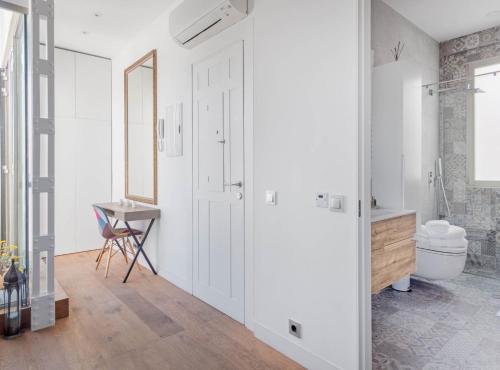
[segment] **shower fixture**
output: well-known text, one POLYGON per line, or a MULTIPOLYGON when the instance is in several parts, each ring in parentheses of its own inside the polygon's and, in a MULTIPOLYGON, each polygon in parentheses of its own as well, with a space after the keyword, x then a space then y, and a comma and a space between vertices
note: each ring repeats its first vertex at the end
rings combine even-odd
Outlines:
MULTIPOLYGON (((448 91, 459 91, 461 90, 465 92, 474 94, 479 93, 486 93, 486 91, 480 88, 475 88, 472 84, 471 82, 467 82, 465 87, 459 86, 447 88, 437 89, 435 90, 429 87, 431 86, 429 85, 422 86, 428 89, 428 95, 433 96, 435 92, 436 93, 440 93, 448 91)), ((441 82, 438 84, 446 83, 452 81, 446 81, 445 82, 441 82)))
POLYGON ((480 88, 475 88, 471 82, 467 82, 467 84, 464 90, 468 92, 474 93, 484 93, 487 92, 480 88))
MULTIPOLYGON (((439 93, 448 91, 461 90, 472 93, 484 93, 487 92, 479 88, 474 88, 473 80, 466 78, 458 78, 444 81, 440 81, 432 83, 422 85, 422 87, 427 89, 429 95, 433 96, 436 92, 439 93), (461 86, 447 87, 441 88, 442 85, 447 85, 452 83, 458 84, 461 83, 465 83, 465 87, 461 86)), ((500 72, 500 70, 484 73, 475 75, 474 78, 478 77, 487 76, 497 76, 500 72)))
POLYGON ((444 185, 443 176, 442 160, 440 157, 436 160, 435 164, 436 170, 436 179, 438 183, 438 189, 436 189, 436 192, 437 198, 435 199, 439 199, 439 190, 443 191, 442 192, 444 202, 446 206, 447 214, 448 217, 452 216, 451 215, 450 209, 444 185))

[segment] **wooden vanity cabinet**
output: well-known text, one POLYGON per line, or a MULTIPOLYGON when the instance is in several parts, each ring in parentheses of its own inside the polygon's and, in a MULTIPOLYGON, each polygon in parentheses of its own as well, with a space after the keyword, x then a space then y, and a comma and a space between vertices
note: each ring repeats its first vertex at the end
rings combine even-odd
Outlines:
POLYGON ((378 293, 384 288, 406 276, 416 271, 416 243, 414 239, 416 228, 416 214, 411 214, 379 221, 372 223, 371 238, 372 236, 372 253, 371 257, 372 279, 372 294, 378 293))

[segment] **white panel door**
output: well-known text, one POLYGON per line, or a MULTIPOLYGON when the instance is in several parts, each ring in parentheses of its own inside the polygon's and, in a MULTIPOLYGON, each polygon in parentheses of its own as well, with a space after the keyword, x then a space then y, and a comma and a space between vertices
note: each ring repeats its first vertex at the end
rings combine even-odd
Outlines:
POLYGON ((194 221, 193 285, 194 295, 205 301, 240 322, 244 322, 244 208, 243 187, 244 183, 243 112, 243 42, 236 44, 193 66, 193 117, 194 143, 193 147, 194 181, 193 193, 194 221))
POLYGON ((75 53, 67 50, 55 49, 55 125, 57 134, 55 138, 55 172, 57 176, 55 200, 55 254, 73 253, 75 243, 75 223, 67 221, 73 219, 76 207, 75 191, 76 181, 75 153, 74 149, 75 141, 75 78, 75 53))
POLYGON ((74 118, 56 118, 55 125, 57 134, 55 140, 55 173, 57 176, 55 200, 55 255, 71 253, 75 252, 76 226, 75 214, 76 206, 76 199, 75 195, 76 183, 76 151, 74 150, 76 141, 76 123, 74 118))

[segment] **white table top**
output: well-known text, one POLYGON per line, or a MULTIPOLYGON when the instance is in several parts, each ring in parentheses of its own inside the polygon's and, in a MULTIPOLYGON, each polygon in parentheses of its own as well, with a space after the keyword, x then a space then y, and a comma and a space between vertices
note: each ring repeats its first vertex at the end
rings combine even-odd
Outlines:
POLYGON ((94 204, 97 206, 103 208, 106 212, 108 216, 118 219, 122 221, 133 221, 155 219, 160 217, 161 212, 159 208, 152 207, 140 205, 136 205, 135 207, 125 205, 121 205, 117 202, 109 202, 111 203, 106 203, 94 204))

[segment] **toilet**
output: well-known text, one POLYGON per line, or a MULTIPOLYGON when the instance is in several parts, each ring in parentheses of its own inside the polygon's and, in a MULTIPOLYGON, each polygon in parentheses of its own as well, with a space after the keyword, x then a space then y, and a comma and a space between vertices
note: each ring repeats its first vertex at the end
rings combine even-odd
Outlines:
POLYGON ((460 227, 451 225, 447 221, 441 220, 432 220, 421 226, 416 235, 416 273, 413 275, 430 280, 446 280, 455 278, 463 272, 467 256, 467 250, 468 242, 466 239, 466 230, 460 227))

